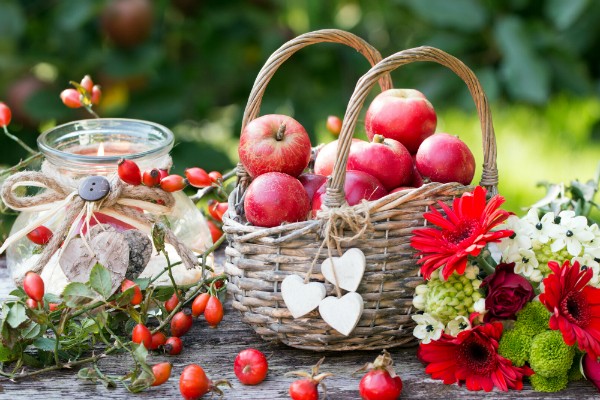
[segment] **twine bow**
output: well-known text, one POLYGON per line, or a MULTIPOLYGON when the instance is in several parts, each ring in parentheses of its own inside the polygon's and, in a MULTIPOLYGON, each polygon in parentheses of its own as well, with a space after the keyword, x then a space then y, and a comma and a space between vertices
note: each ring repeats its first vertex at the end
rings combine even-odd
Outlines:
MULTIPOLYGON (((347 243, 359 238, 372 229, 372 225, 370 219, 370 210, 368 200, 363 200, 359 205, 350 207, 344 204, 340 207, 330 208, 326 207, 317 214, 318 218, 324 221, 321 231, 322 238, 324 238, 305 277, 305 283, 308 283, 314 267, 320 255, 323 248, 327 245, 328 257, 332 258, 332 246, 336 248, 340 257, 342 254, 341 243, 347 243), (347 226, 355 235, 345 238, 343 231, 347 226)), ((339 287, 335 268, 332 269, 335 281, 334 284, 336 290, 337 298, 341 297, 341 291, 339 287)))
MULTIPOLYGON (((82 234, 84 227, 88 228, 95 212, 100 211, 104 214, 114 217, 148 234, 152 231, 152 225, 157 222, 155 215, 164 215, 170 213, 175 203, 174 197, 161 189, 141 185, 137 186, 127 185, 114 175, 110 180, 110 190, 106 197, 98 201, 86 201, 79 196, 78 189, 81 181, 62 176, 45 161, 40 172, 32 171, 20 172, 6 179, 1 190, 1 198, 7 206, 18 211, 45 212, 26 226, 9 237, 0 248, 0 253, 4 252, 8 247, 51 219, 59 211, 66 208, 66 215, 48 243, 44 247, 40 257, 30 271, 40 273, 50 259, 61 246, 65 247, 76 234, 82 234), (46 189, 33 196, 20 196, 15 192, 21 187, 37 187, 46 189), (84 221, 80 225, 78 221, 84 221)), ((197 258, 190 248, 181 242, 171 230, 165 227, 165 242, 173 245, 187 269, 194 268, 198 263, 197 258)))

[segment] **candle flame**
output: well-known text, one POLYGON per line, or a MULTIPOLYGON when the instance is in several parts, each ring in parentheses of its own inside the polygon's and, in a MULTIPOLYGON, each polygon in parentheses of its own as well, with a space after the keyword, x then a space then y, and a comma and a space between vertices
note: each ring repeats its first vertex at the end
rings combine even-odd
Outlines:
POLYGON ((103 143, 100 143, 99 148, 98 146, 97 156, 100 157, 104 156, 105 152, 104 150, 104 146, 103 143))

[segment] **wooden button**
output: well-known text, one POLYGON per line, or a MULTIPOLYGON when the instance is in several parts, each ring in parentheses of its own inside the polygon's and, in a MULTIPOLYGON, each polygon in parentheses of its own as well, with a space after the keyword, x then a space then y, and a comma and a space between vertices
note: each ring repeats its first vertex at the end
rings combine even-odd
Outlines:
POLYGON ((79 195, 83 200, 90 201, 97 201, 103 199, 109 193, 110 189, 110 184, 108 180, 104 177, 100 176, 90 176, 83 180, 80 186, 78 191, 79 195))

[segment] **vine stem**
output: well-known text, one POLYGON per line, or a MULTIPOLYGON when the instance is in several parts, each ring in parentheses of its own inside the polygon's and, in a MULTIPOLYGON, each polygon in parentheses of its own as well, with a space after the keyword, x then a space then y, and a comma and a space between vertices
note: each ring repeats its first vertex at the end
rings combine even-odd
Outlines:
POLYGON ((37 152, 30 147, 19 138, 15 136, 9 132, 7 127, 6 125, 3 127, 5 135, 16 142, 29 153, 34 156, 37 152))
POLYGON ((182 304, 183 299, 176 283, 174 277, 172 273, 172 266, 168 253, 164 250, 163 249, 163 254, 167 262, 167 265, 168 275, 171 281, 171 283, 175 291, 175 294, 180 304, 181 302, 182 304))
POLYGON ((21 161, 17 164, 12 167, 0 171, 0 176, 2 176, 12 174, 32 163, 34 161, 42 158, 42 153, 39 152, 35 153, 26 159, 21 161))
MULTIPOLYGON (((222 189, 220 185, 218 186, 211 186, 201 189, 200 189, 193 195, 189 197, 194 203, 198 202, 200 199, 218 187, 222 189)), ((230 178, 234 176, 236 172, 236 169, 234 168, 223 175, 222 180, 223 182, 230 178)))

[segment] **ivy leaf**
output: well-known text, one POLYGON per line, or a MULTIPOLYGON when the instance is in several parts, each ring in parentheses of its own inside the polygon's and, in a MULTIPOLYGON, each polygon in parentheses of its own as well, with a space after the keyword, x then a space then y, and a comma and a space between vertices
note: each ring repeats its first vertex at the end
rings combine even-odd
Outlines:
POLYGON ((105 299, 109 298, 113 292, 112 287, 111 273, 103 266, 98 263, 95 264, 90 273, 89 283, 91 287, 105 299))
POLYGON ((20 303, 14 303, 10 308, 6 317, 7 323, 13 328, 18 328, 21 324, 27 320, 26 310, 25 306, 20 303))
POLYGON ((88 303, 97 297, 97 294, 93 291, 86 285, 82 283, 78 282, 72 282, 67 285, 63 291, 62 296, 65 302, 68 307, 77 307, 88 303))

